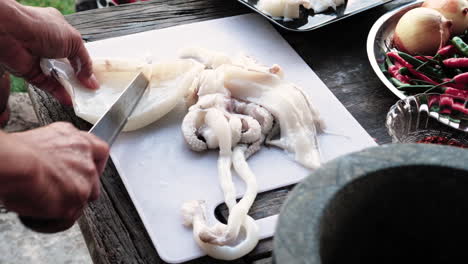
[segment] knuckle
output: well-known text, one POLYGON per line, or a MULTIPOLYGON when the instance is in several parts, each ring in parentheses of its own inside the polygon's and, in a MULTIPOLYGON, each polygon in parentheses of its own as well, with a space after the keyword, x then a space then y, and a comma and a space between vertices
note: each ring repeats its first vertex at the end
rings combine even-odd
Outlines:
POLYGON ((91 185, 89 184, 84 184, 79 186, 75 194, 76 198, 76 203, 75 207, 72 207, 71 210, 75 211, 77 207, 78 208, 82 208, 83 206, 87 201, 90 195, 91 191, 91 185))
POLYGON ((73 27, 71 26, 70 25, 71 30, 71 34, 72 38, 73 38, 81 43, 82 41, 82 37, 79 31, 73 27))
POLYGON ((87 178, 96 178, 97 172, 96 173, 96 169, 93 162, 91 166, 91 164, 87 165, 84 169, 84 173, 86 174, 87 178))
POLYGON ((56 122, 50 125, 52 126, 52 127, 62 132, 69 132, 75 130, 75 128, 71 123, 65 122, 56 122))
POLYGON ((96 136, 91 134, 87 134, 90 138, 93 143, 96 147, 97 148, 103 152, 108 153, 109 153, 110 149, 109 145, 104 141, 96 136))
POLYGON ((46 10, 51 14, 55 16, 62 17, 63 17, 63 16, 59 10, 53 7, 46 7, 46 10))
POLYGON ((80 140, 78 142, 79 146, 82 150, 86 152, 90 152, 92 148, 92 144, 87 140, 84 138, 80 138, 80 140))

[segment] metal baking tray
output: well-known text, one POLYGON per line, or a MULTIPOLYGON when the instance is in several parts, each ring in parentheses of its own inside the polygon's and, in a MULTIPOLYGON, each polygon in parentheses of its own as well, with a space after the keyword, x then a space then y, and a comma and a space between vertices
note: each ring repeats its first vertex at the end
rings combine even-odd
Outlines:
POLYGON ((394 0, 347 0, 344 5, 338 6, 336 11, 330 8, 328 11, 316 14, 312 11, 301 7, 301 17, 290 21, 286 21, 281 18, 275 18, 260 11, 256 6, 259 0, 237 0, 240 2, 268 19, 275 24, 287 30, 294 31, 309 31, 331 23, 358 13, 377 6, 393 1, 394 0))
POLYGON ((388 89, 401 99, 405 98, 407 96, 395 87, 387 78, 383 73, 380 67, 385 60, 386 53, 389 52, 392 47, 392 39, 396 25, 401 17, 410 10, 420 6, 425 1, 419 0, 414 2, 404 5, 385 14, 376 21, 370 30, 367 41, 367 50, 368 58, 373 69, 378 77, 388 89))

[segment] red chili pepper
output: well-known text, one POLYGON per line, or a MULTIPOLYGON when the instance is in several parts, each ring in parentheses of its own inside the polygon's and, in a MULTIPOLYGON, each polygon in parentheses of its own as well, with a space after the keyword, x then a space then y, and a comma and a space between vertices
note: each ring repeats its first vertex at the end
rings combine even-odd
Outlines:
POLYGON ((452 109, 462 113, 468 115, 468 107, 467 109, 463 103, 454 102, 452 106, 452 109))
POLYGON ((443 64, 448 67, 453 68, 464 68, 468 67, 468 58, 451 58, 443 61, 443 64))
POLYGON ((428 101, 428 106, 431 107, 435 104, 439 104, 440 98, 440 96, 438 95, 432 95, 434 96, 429 96, 428 101))
POLYGON ((428 60, 423 56, 415 56, 415 58, 425 62, 426 61, 428 60))
POLYGON ((468 83, 468 72, 464 72, 466 73, 459 74, 454 77, 453 78, 453 79, 456 84, 462 84, 467 85, 468 83))
MULTIPOLYGON (((460 83, 453 82, 449 84, 450 86, 451 87, 457 89, 464 90, 466 89, 466 85, 461 83, 460 83)), ((449 78, 445 78, 444 77, 443 82, 449 82, 454 80, 449 78)))
POLYGON ((442 88, 445 89, 444 92, 446 94, 448 94, 454 96, 463 98, 467 98, 468 100, 468 91, 464 90, 457 89, 448 87, 449 88, 442 88))
POLYGON ((388 72, 392 75, 391 76, 404 83, 409 83, 411 79, 407 76, 403 75, 399 73, 399 69, 403 68, 401 66, 393 65, 388 68, 388 72))
POLYGON ((413 68, 413 66, 402 58, 397 52, 391 52, 387 53, 387 56, 394 59, 396 64, 398 62, 401 66, 409 68, 413 68))
POLYGON ((468 146, 453 139, 441 136, 428 136, 430 137, 426 137, 423 139, 416 142, 418 143, 429 144, 433 144, 446 145, 464 148, 468 148, 468 146))
POLYGON ((408 62, 403 59, 398 53, 394 52, 389 52, 388 54, 387 52, 387 56, 394 59, 395 61, 395 65, 400 65, 403 67, 407 67, 410 72, 413 75, 417 78, 430 83, 434 85, 436 85, 440 84, 434 81, 430 78, 423 74, 415 70, 413 66, 408 62))
POLYGON ((454 45, 447 45, 438 50, 437 54, 441 55, 442 56, 450 56, 456 53, 457 50, 454 45))
POLYGON ((439 113, 442 114, 450 114, 451 112, 452 107, 454 103, 453 97, 445 96, 441 96, 440 99, 439 104, 440 108, 439 113))

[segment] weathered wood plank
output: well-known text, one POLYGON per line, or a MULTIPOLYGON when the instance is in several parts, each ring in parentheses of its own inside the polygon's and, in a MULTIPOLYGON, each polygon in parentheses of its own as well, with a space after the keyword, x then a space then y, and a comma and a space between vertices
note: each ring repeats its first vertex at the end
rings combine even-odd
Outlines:
MULTIPOLYGON (((365 49, 365 40, 372 24, 386 9, 378 8, 312 32, 300 33, 280 32, 305 61, 318 75, 368 132, 381 143, 389 142, 384 125, 385 114, 390 106, 396 99, 380 82, 373 73, 367 60, 365 49)), ((163 263, 158 256, 112 163, 109 163, 102 178, 102 195, 99 201, 90 205, 80 223, 94 261, 98 263, 163 263)), ((154 0, 154 1, 84 12, 68 16, 67 20, 81 32, 84 38, 91 41, 199 21, 251 12, 235 1, 201 0, 154 0)), ((71 122, 81 129, 88 129, 90 125, 76 117, 71 109, 64 108, 44 93, 31 87, 29 91, 41 123, 46 124, 60 120, 71 122)), ((278 213, 290 187, 259 195, 250 213, 255 219, 278 213)), ((233 263, 249 263, 258 260, 262 263, 270 263, 271 259, 258 259, 270 256, 272 247, 272 239, 263 240, 256 249, 244 259, 233 263)), ((208 258, 204 258, 190 263, 224 263, 208 258)), ((220 209, 220 214, 226 216, 226 210, 220 209)))
POLYGON ((250 12, 246 7, 236 1, 223 1, 209 0, 205 1, 195 0, 174 0, 170 1, 160 0, 155 0, 150 2, 142 2, 129 5, 125 5, 103 9, 88 11, 67 16, 67 20, 80 31, 85 39, 91 41, 151 30, 164 28, 176 25, 225 17, 250 12))

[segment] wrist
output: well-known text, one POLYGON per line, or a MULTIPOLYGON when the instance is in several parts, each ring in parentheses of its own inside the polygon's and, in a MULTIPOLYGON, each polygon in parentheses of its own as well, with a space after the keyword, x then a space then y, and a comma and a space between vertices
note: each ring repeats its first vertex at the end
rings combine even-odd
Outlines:
POLYGON ((36 176, 34 172, 34 167, 37 166, 37 160, 34 151, 21 142, 12 134, 7 134, 0 131, 0 200, 2 200, 16 192, 19 188, 21 184, 31 184, 32 178, 36 176))

